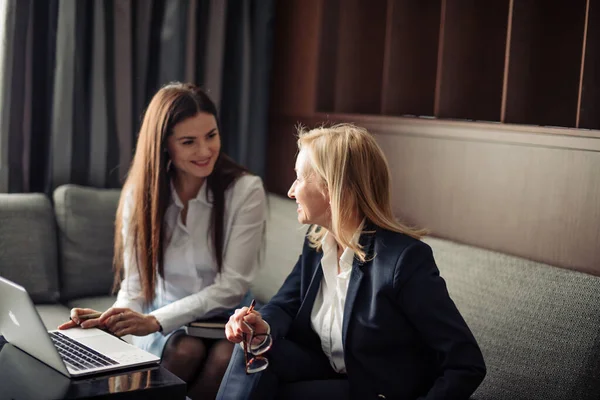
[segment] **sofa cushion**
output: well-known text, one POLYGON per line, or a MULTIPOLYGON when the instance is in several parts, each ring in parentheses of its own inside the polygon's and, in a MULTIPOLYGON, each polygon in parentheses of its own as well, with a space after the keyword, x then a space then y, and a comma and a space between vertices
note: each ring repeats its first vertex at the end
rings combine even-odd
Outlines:
POLYGON ((112 265, 114 238, 114 223, 120 194, 120 190, 110 189, 97 189, 72 185, 64 185, 56 189, 54 193, 54 199, 59 241, 60 288, 61 298, 66 301, 78 297, 108 295, 111 289, 113 278, 112 265))
POLYGON ((270 193, 268 197, 269 207, 266 234, 266 248, 262 257, 262 268, 252 286, 252 291, 257 300, 262 303, 266 303, 278 290, 295 265, 302 250, 305 234, 308 227, 299 223, 297 219, 296 205, 295 201, 270 193))
POLYGON ((34 302, 39 303, 56 301, 58 297, 58 279, 55 222, 51 204, 48 198, 42 194, 0 194, 0 276, 15 282, 26 288, 34 302))
POLYGON ((482 249, 433 238, 423 240, 431 245, 442 276, 446 279, 449 292, 478 340, 488 368, 487 376, 472 399, 526 399, 530 400, 597 399, 600 389, 600 278, 482 249))

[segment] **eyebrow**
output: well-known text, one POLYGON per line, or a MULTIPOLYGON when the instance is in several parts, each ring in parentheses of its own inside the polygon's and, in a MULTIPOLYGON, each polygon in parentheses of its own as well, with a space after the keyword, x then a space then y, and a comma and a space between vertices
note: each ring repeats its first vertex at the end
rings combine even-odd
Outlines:
MULTIPOLYGON (((192 140, 196 139, 196 136, 184 136, 177 139, 178 141, 187 140, 192 140)), ((204 134, 207 135, 208 135, 212 133, 217 131, 217 128, 214 128, 212 129, 206 133, 204 134)))

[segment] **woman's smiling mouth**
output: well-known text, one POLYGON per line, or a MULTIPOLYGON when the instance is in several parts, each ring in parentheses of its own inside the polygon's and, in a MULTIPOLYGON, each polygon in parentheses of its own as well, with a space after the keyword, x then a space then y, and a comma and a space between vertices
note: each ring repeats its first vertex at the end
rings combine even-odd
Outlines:
POLYGON ((199 167, 205 167, 209 165, 211 159, 206 159, 208 160, 196 161, 192 161, 193 164, 199 167))

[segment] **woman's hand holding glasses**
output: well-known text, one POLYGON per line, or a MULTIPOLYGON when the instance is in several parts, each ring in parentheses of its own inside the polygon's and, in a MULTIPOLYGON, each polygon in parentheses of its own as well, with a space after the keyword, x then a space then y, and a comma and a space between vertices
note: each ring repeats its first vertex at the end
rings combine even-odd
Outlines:
MULTIPOLYGON (((244 334, 249 335, 253 333, 256 335, 263 334, 267 334, 269 330, 268 324, 263 320, 261 314, 257 311, 254 310, 254 300, 250 306, 251 307, 244 307, 236 310, 234 314, 230 318, 225 328, 226 338, 233 343, 239 343, 244 340, 243 336, 244 334)), ((256 345, 261 343, 252 343, 256 345)))
POLYGON ((227 340, 236 343, 242 343, 245 359, 245 368, 247 374, 259 372, 267 368, 268 360, 261 355, 271 349, 272 339, 269 333, 269 327, 260 314, 254 310, 254 299, 249 307, 245 307, 236 310, 230 318, 225 328, 227 340))

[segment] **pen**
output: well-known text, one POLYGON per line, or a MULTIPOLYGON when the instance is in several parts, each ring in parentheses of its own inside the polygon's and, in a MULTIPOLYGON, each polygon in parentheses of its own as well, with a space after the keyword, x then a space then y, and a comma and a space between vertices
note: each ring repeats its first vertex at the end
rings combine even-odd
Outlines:
MULTIPOLYGON (((83 315, 78 316, 79 320, 81 321, 85 321, 91 319, 98 318, 104 313, 100 312, 96 312, 96 313, 83 314, 83 315)), ((72 321, 72 318, 71 319, 72 321)))
POLYGON ((251 303, 247 311, 247 314, 249 314, 254 310, 255 304, 256 302, 254 298, 251 302, 251 303))
MULTIPOLYGON (((251 314, 255 306, 255 300, 254 298, 251 302, 246 314, 247 315, 251 314)), ((252 333, 253 336, 254 334, 254 329, 243 319, 242 318, 242 322, 252 333)))

